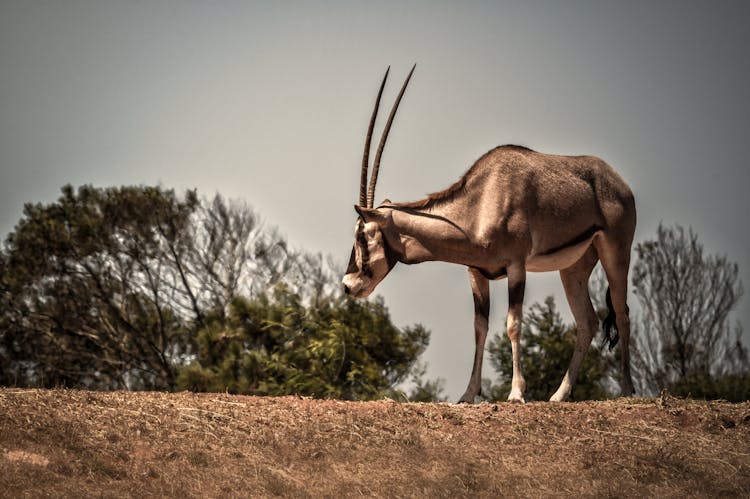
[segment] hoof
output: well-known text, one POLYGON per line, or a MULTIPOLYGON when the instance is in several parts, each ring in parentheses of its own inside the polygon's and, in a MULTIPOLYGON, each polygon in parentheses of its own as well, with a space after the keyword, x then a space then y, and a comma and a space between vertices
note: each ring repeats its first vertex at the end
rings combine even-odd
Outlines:
POLYGON ((623 397, 632 397, 634 394, 634 390, 631 384, 630 386, 626 386, 622 388, 621 387, 621 392, 620 396, 623 397))
POLYGON ((471 395, 466 393, 459 399, 458 403, 461 404, 473 404, 475 403, 476 395, 471 395))
POLYGON ((509 396, 508 394, 508 402, 509 402, 513 404, 524 404, 526 403, 526 399, 524 399, 522 394, 518 393, 514 393, 511 391, 509 396))
POLYGON ((549 401, 552 402, 562 402, 566 401, 568 397, 568 393, 557 391, 550 397, 549 401))
MULTIPOLYGON (((519 388, 515 388, 511 390, 511 391, 508 397, 509 402, 522 404, 526 402, 523 396, 523 390, 519 388)), ((524 386, 524 384, 520 386, 524 386)))
POLYGON ((572 390, 569 384, 563 382, 563 383, 554 394, 550 397, 549 402, 563 402, 567 400, 572 390))

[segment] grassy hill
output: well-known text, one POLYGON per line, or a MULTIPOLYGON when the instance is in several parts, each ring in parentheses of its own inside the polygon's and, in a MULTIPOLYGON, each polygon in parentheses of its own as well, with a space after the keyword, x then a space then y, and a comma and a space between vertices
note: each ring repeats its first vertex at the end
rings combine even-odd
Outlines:
POLYGON ((624 399, 604 402, 459 405, 379 402, 342 402, 291 397, 277 398, 234 396, 225 394, 94 392, 81 391, 0 389, 0 496, 14 497, 77 496, 130 497, 168 496, 187 497, 268 496, 303 497, 381 496, 398 497, 597 496, 654 496, 663 497, 750 496, 750 403, 697 402, 674 399, 624 399))

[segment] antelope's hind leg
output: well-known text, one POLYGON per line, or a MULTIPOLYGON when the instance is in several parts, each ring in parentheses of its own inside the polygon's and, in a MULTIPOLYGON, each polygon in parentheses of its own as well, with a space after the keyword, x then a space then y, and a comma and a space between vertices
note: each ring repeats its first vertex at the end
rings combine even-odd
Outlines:
POLYGON ((572 266, 560 271, 560 275, 568 302, 576 323, 577 329, 576 345, 567 371, 564 376, 560 386, 550 399, 554 402, 563 401, 569 397, 586 353, 589 348, 591 341, 599 326, 598 318, 591 302, 588 287, 589 277, 598 260, 597 252, 592 245, 581 258, 572 266))
POLYGON ((634 389, 631 375, 629 346, 630 342, 630 330, 629 309, 627 305, 627 290, 632 238, 605 238, 598 242, 597 247, 608 281, 619 340, 621 363, 621 396, 628 397, 634 395, 634 389))
POLYGON ((473 297, 475 314, 474 318, 475 340, 475 353, 473 367, 471 377, 467 389, 459 401, 459 403, 474 403, 476 397, 480 395, 481 391, 481 373, 484 349, 488 328, 488 321, 490 301, 489 281, 477 269, 469 268, 469 275, 473 297))

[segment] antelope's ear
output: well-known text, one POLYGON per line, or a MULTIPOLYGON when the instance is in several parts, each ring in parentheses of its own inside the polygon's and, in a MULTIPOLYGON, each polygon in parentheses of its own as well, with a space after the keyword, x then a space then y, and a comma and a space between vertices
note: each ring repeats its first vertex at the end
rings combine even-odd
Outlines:
POLYGON ((367 208, 356 205, 354 207, 357 212, 362 219, 366 222, 373 222, 377 223, 381 225, 385 223, 389 216, 389 211, 377 208, 367 208))

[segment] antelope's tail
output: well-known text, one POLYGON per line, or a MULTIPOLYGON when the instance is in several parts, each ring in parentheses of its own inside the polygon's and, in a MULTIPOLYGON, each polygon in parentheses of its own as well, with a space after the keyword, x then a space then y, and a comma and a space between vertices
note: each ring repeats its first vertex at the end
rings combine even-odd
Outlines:
POLYGON ((614 349, 619 339, 619 335, 616 324, 616 314, 611 299, 610 290, 608 286, 606 293, 606 302, 608 313, 602 323, 602 328, 604 337, 602 343, 603 346, 607 344, 610 351, 614 349))

